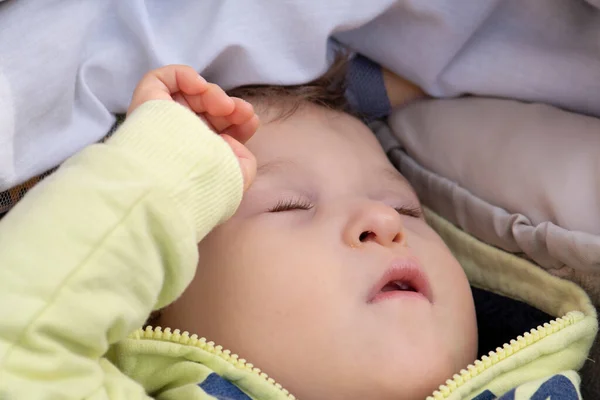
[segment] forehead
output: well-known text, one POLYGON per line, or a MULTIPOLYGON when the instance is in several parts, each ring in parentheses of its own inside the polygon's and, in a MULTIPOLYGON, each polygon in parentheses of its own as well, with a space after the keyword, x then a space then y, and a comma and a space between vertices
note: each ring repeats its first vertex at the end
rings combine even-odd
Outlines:
POLYGON ((259 129, 257 134, 246 144, 258 160, 258 180, 265 179, 269 176, 293 180, 297 176, 309 175, 311 179, 330 185, 354 182, 362 186, 400 185, 412 192, 409 184, 396 170, 389 161, 374 135, 367 126, 353 116, 312 105, 307 105, 286 119, 264 124, 259 129))
POLYGON ((273 162, 285 160, 302 163, 308 163, 318 166, 326 165, 331 168, 335 165, 342 165, 347 168, 361 165, 388 166, 389 162, 376 139, 369 129, 357 119, 349 115, 310 104, 307 104, 287 118, 266 123, 261 126, 256 134, 247 144, 257 159, 259 167, 273 162))

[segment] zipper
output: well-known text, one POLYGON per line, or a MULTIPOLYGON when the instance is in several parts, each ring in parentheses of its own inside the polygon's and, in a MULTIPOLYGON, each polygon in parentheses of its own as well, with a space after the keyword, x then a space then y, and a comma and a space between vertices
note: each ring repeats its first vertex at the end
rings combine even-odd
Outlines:
MULTIPOLYGON (((505 359, 534 344, 542 339, 578 322, 584 318, 583 312, 571 311, 564 316, 550 321, 521 335, 479 359, 474 362, 448 380, 429 396, 426 400, 441 400, 449 398, 453 393, 468 382, 505 359)), ((290 400, 296 400, 295 396, 290 393, 272 378, 249 362, 228 350, 203 337, 199 338, 196 334, 190 335, 187 331, 182 333, 177 329, 172 332, 170 328, 153 327, 149 326, 144 329, 140 328, 128 336, 133 339, 150 339, 178 343, 184 345, 196 347, 215 355, 237 368, 254 374, 270 384, 290 400)))
POLYGON ((556 333, 584 318, 584 314, 579 311, 571 311, 564 316, 553 320, 529 331, 498 348, 494 351, 490 351, 488 355, 484 355, 480 359, 469 365, 442 385, 430 396, 425 400, 441 400, 449 398, 455 391, 465 384, 485 371, 489 369, 503 360, 536 343, 545 337, 556 333))
POLYGON ((249 362, 228 350, 203 337, 200 338, 195 334, 190 335, 187 331, 181 333, 178 328, 173 331, 169 328, 155 327, 148 326, 145 328, 140 328, 128 336, 132 339, 150 339, 175 343, 196 347, 217 356, 237 368, 254 374, 270 384, 282 394, 291 400, 296 400, 296 397, 290 393, 272 378, 249 362))

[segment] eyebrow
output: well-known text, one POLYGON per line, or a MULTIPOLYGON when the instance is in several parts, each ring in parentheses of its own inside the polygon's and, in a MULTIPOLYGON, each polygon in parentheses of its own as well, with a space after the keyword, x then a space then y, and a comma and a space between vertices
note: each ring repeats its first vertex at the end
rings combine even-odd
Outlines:
POLYGON ((275 159, 259 166, 257 169, 257 176, 262 176, 290 169, 301 169, 301 167, 296 163, 290 160, 279 158, 280 159, 275 159))
POLYGON ((418 198, 416 192, 412 186, 407 179, 402 176, 398 170, 386 167, 379 170, 378 174, 386 181, 392 184, 398 184, 407 189, 412 193, 418 198))
MULTIPOLYGON (((257 177, 265 176, 271 174, 278 173, 289 170, 303 170, 302 166, 290 160, 281 158, 277 158, 259 166, 257 169, 257 177)), ((388 167, 384 167, 375 171, 374 176, 383 178, 382 179, 386 182, 393 185, 398 185, 410 191, 414 195, 417 200, 419 200, 415 190, 406 179, 402 176, 398 170, 388 167)))

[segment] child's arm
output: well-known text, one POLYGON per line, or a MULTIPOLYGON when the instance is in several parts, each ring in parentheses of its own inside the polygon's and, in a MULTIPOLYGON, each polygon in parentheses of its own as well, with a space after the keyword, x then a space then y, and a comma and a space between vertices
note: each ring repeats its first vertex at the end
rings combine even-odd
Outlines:
POLYGON ((383 80, 387 95, 392 109, 412 102, 421 99, 428 97, 427 95, 420 87, 404 78, 381 66, 383 80))
MULTIPOLYGON (((107 144, 91 146, 65 163, 57 172, 33 189, 0 223, 0 399, 126 399, 147 398, 141 386, 124 376, 103 357, 109 347, 143 324, 151 310, 172 302, 192 279, 197 263, 197 243, 210 229, 230 216, 241 201, 244 179, 239 167, 246 162, 245 170, 251 170, 251 157, 244 146, 230 138, 236 149, 212 131, 193 113, 163 95, 165 91, 202 114, 212 123, 243 140, 252 134, 258 124, 251 108, 240 111, 210 113, 205 106, 209 92, 175 95, 167 81, 166 87, 155 87, 134 96, 134 106, 139 106, 107 144), (147 102, 151 98, 166 99, 147 102)), ((157 77, 169 81, 169 76, 157 77)), ((229 98, 222 104, 232 104, 229 98)))

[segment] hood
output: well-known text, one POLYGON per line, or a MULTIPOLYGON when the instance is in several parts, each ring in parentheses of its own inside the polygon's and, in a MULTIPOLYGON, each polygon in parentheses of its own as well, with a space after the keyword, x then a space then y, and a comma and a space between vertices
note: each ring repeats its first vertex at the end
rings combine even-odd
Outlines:
MULTIPOLYGON (((548 319, 504 343, 500 343, 486 355, 452 377, 432 395, 430 399, 472 399, 487 390, 500 395, 524 383, 552 375, 563 371, 580 369, 585 361, 598 330, 596 311, 586 293, 576 284, 553 276, 529 261, 480 242, 431 211, 426 209, 427 222, 437 231, 461 264, 474 290, 475 299, 481 298, 481 293, 490 293, 504 304, 523 304, 514 308, 514 312, 529 316, 532 321, 548 319)), ((510 317, 503 308, 499 307, 498 318, 510 317)), ((512 325, 508 318, 505 322, 501 320, 495 326, 512 325)))

